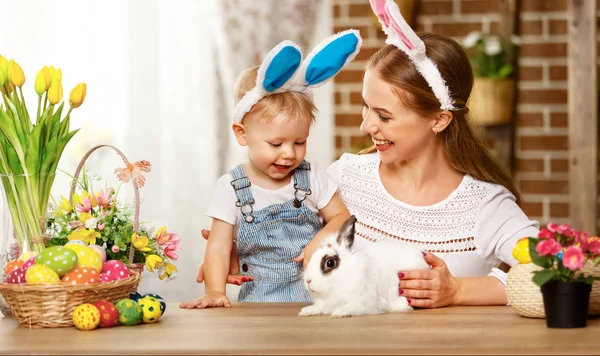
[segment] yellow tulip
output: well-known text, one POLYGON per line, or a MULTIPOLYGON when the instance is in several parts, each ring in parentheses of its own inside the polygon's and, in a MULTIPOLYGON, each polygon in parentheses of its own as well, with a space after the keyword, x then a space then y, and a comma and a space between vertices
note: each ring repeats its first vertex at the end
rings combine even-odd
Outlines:
POLYGON ((54 105, 58 103, 62 100, 63 92, 62 83, 58 80, 53 80, 51 83, 47 96, 50 103, 54 105))
POLYGON ((74 108, 77 108, 83 103, 86 96, 86 84, 84 83, 80 83, 71 91, 70 95, 69 100, 70 105, 74 108))
POLYGON ((8 60, 4 57, 0 55, 0 86, 4 85, 8 79, 8 60))
POLYGON ((60 204, 60 208, 65 211, 68 212, 72 210, 72 206, 69 201, 69 200, 63 197, 60 204))
POLYGON ((96 239, 101 237, 100 233, 99 233, 92 229, 88 229, 80 228, 78 229, 73 231, 68 235, 68 239, 69 241, 74 240, 79 240, 83 241, 87 244, 96 244, 96 239))
POLYGON ((49 89, 50 83, 50 77, 49 70, 47 66, 44 66, 37 74, 34 86, 35 90, 38 95, 42 95, 45 91, 49 89))
POLYGON ((55 80, 62 81, 62 73, 61 69, 55 69, 52 65, 49 69, 50 79, 50 83, 54 81, 55 80))
POLYGON ((9 67, 8 78, 11 83, 16 87, 20 87, 24 84, 25 80, 25 76, 23 71, 19 64, 17 63, 13 60, 12 59, 9 63, 9 67))
POLYGON ((153 272, 154 270, 162 265, 163 261, 159 256, 152 254, 154 255, 148 255, 146 258, 145 265, 148 270, 148 271, 153 272))
POLYGON ((78 205, 82 205, 82 200, 81 196, 77 194, 73 194, 72 198, 72 202, 74 206, 78 205))

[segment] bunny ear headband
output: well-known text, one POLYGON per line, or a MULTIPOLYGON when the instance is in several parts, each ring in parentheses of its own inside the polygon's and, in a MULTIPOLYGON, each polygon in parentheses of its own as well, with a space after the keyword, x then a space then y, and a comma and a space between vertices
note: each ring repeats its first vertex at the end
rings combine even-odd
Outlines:
POLYGON ((244 95, 235 108, 233 115, 234 122, 240 122, 246 113, 262 98, 272 94, 290 91, 306 93, 312 97, 312 89, 323 85, 336 75, 347 63, 353 60, 360 50, 362 43, 362 38, 357 30, 347 30, 329 37, 316 46, 306 59, 302 62, 302 54, 298 45, 288 40, 282 42, 269 52, 259 68, 255 87, 244 95))
POLYGON ((441 105, 441 110, 451 110, 456 109, 449 90, 436 65, 430 58, 426 56, 426 50, 424 42, 418 37, 402 16, 398 6, 393 0, 370 0, 371 7, 377 16, 387 36, 386 43, 393 45, 407 54, 419 72, 427 82, 441 105))

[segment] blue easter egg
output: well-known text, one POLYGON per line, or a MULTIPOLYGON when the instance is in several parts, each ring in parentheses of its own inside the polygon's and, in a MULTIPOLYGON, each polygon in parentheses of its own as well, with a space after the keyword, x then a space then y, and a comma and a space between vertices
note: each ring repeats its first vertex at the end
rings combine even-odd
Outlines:
POLYGON ((142 297, 142 295, 135 291, 131 293, 129 299, 136 300, 134 301, 139 301, 142 297))

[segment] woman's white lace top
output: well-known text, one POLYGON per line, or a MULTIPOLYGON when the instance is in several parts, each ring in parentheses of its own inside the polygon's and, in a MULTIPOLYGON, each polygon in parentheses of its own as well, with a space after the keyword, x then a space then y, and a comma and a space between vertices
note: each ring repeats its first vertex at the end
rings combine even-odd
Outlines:
POLYGON ((357 217, 355 242, 357 249, 368 243, 386 240, 395 240, 409 243, 421 249, 434 253, 444 260, 454 277, 464 277, 493 275, 505 283, 505 274, 496 268, 502 261, 512 266, 518 262, 512 256, 512 249, 519 238, 527 236, 537 236, 540 223, 528 219, 516 203, 514 195, 502 186, 478 180, 466 174, 458 188, 442 201, 430 206, 412 206, 396 199, 389 194, 382 183, 379 174, 379 160, 376 153, 367 155, 345 154, 330 166, 329 173, 338 186, 338 191, 341 198, 351 213, 357 217))

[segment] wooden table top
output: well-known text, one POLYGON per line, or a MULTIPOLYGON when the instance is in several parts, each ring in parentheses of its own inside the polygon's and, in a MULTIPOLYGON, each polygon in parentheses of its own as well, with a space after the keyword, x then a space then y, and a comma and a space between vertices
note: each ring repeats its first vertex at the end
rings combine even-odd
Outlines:
POLYGON ((168 304, 166 313, 158 323, 82 331, 72 328, 33 329, 19 328, 15 320, 0 317, 0 353, 7 354, 41 353, 56 354, 251 354, 492 354, 516 353, 521 354, 600 354, 600 319, 589 319, 587 328, 569 329, 548 329, 544 320, 519 317, 510 307, 452 307, 433 310, 418 310, 405 314, 392 314, 335 319, 326 316, 310 317, 298 317, 297 313, 304 304, 274 304, 236 304, 230 309, 180 310, 176 304, 168 304))

